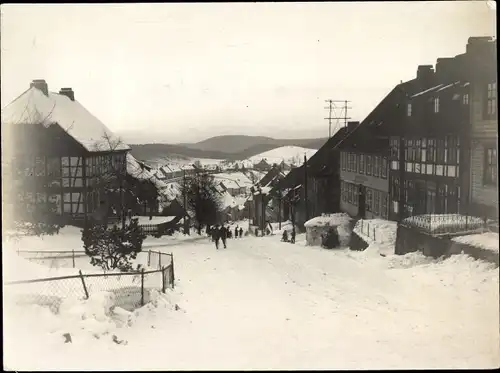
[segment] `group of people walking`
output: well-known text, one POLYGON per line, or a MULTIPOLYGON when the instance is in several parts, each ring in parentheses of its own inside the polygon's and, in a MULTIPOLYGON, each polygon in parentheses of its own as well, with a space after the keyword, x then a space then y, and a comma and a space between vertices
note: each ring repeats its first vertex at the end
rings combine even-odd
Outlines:
MULTIPOLYGON (((228 227, 216 225, 215 227, 211 227, 207 230, 207 234, 211 236, 213 243, 214 241, 217 249, 219 248, 219 242, 222 241, 224 248, 227 248, 227 238, 233 238, 233 231, 228 227)), ((236 226, 234 230, 234 238, 242 238, 243 234, 243 228, 236 226)))

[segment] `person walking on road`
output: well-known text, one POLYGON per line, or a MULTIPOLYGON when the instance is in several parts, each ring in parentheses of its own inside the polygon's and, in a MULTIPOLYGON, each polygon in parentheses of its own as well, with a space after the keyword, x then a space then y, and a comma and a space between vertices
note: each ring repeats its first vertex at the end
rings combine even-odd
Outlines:
POLYGON ((211 230, 212 234, 212 239, 215 243, 216 248, 218 251, 219 245, 220 234, 218 225, 217 225, 211 230))
POLYGON ((238 238, 238 234, 239 230, 238 231, 238 227, 237 225, 234 232, 236 232, 234 234, 235 238, 238 238))
POLYGON ((243 230, 240 226, 239 233, 239 237, 242 238, 243 236, 243 230))
POLYGON ((223 226, 222 226, 220 230, 220 237, 222 241, 224 248, 227 248, 226 242, 227 236, 227 228, 223 226))

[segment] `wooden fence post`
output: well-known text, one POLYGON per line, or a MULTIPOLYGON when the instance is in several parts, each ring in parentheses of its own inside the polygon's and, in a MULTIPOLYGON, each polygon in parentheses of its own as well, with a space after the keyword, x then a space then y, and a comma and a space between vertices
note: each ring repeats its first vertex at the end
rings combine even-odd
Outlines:
POLYGON ((375 226, 373 229, 373 239, 375 242, 375 226))
POLYGON ((84 277, 81 270, 79 270, 79 273, 82 283, 86 298, 87 299, 89 299, 89 295, 84 279, 84 277))
POLYGON ((144 306, 144 267, 141 271, 141 306, 144 306))
POLYGON ((162 292, 164 293, 166 292, 166 288, 165 273, 165 267, 163 267, 162 270, 162 292))
POLYGON ((175 286, 175 282, 174 265, 174 260, 173 253, 171 253, 171 280, 172 288, 176 287, 175 286))
POLYGON ((161 259, 162 255, 159 251, 158 253, 159 259, 159 268, 161 268, 161 259))
POLYGON ((150 266, 151 251, 150 249, 148 252, 148 263, 147 261, 148 264, 146 265, 150 266))
POLYGON ((75 253, 73 248, 72 253, 72 258, 73 268, 75 268, 75 253))

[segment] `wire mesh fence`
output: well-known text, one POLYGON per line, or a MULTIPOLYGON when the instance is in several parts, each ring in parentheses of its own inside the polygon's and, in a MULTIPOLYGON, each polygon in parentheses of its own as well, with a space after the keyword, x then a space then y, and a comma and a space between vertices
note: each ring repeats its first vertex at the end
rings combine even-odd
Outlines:
POLYGON ((372 239, 373 241, 377 241, 377 238, 376 227, 368 221, 366 220, 361 220, 360 229, 361 233, 372 239))
POLYGON ((88 256, 86 255, 85 251, 78 251, 74 250, 70 251, 46 251, 24 250, 18 250, 17 253, 25 259, 50 268, 81 268, 82 262, 89 262, 88 256))
POLYGON ((173 254, 169 253, 161 253, 163 252, 149 250, 148 253, 147 262, 147 266, 151 268, 154 268, 159 269, 163 267, 161 266, 167 266, 172 263, 173 263, 173 254))
POLYGON ((57 313, 63 300, 69 297, 75 297, 81 299, 87 299, 93 294, 104 291, 114 293, 116 306, 131 310, 148 303, 152 289, 165 293, 167 288, 174 288, 174 269, 173 260, 155 270, 117 273, 105 273, 83 274, 81 270, 78 275, 8 282, 4 283, 4 293, 7 299, 11 299, 17 303, 28 304, 36 304, 49 307, 53 312, 57 313))

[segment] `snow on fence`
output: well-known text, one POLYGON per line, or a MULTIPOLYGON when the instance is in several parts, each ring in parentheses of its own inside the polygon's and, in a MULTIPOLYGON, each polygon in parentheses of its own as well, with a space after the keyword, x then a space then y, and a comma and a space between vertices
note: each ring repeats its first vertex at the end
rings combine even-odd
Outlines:
POLYGON ((360 233, 361 233, 374 241, 377 241, 376 226, 377 225, 372 224, 367 220, 361 220, 361 221, 359 225, 360 233))
POLYGON ((423 215, 418 215, 409 217, 403 220, 401 224, 410 228, 415 228, 433 235, 460 234, 480 231, 487 227, 487 222, 483 219, 472 216, 457 214, 425 214, 423 215))
POLYGON ((173 254, 169 254, 149 251, 148 256, 148 266, 151 262, 157 269, 147 271, 143 269, 141 271, 117 273, 100 273, 84 274, 80 270, 78 275, 44 278, 6 282, 4 288, 6 295, 15 297, 15 302, 37 304, 50 307, 53 312, 57 312, 63 299, 71 296, 82 297, 87 300, 90 295, 96 292, 106 291, 114 293, 116 297, 115 305, 130 310, 143 305, 149 301, 149 290, 158 289, 165 293, 167 287, 174 288, 175 280, 173 254), (159 258, 156 263, 154 258, 159 258))
POLYGON ((63 251, 49 251, 21 250, 17 250, 18 255, 19 255, 25 259, 52 268, 76 268, 80 267, 77 264, 78 260, 82 258, 88 258, 85 252, 81 250, 63 251))

